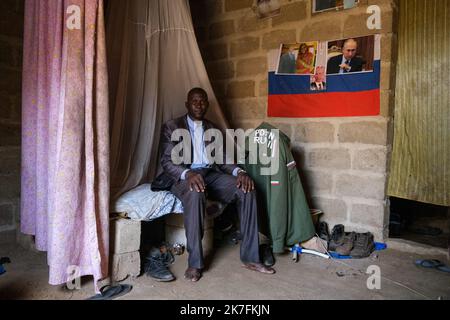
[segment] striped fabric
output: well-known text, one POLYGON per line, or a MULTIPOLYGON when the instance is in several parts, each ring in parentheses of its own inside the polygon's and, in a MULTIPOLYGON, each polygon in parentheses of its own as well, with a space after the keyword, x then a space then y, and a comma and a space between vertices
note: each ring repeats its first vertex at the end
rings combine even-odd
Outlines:
POLYGON ((450 206, 450 48, 450 1, 432 0, 409 0, 400 0, 399 41, 399 53, 397 74, 396 93, 394 145, 388 191, 388 195, 428 203, 446 206, 450 206))

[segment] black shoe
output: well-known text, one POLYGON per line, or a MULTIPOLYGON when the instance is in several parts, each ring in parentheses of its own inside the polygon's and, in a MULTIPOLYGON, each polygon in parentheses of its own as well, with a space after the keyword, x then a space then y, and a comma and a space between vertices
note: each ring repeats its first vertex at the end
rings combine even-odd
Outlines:
POLYGON ((273 255, 272 249, 271 249, 270 245, 265 244, 261 244, 263 245, 260 245, 260 256, 262 261, 265 266, 270 267, 274 265, 275 263, 275 259, 273 255))
POLYGON ((325 222, 320 222, 319 224, 319 228, 318 232, 319 238, 323 239, 324 240, 328 243, 330 240, 329 228, 327 223, 325 222))
POLYGON ((372 233, 368 232, 366 233, 360 233, 356 234, 356 239, 355 239, 353 248, 350 253, 350 255, 354 258, 364 258, 370 256, 371 253, 375 250, 375 246, 374 237, 372 233))
POLYGON ((339 254, 343 256, 348 256, 350 255, 355 243, 356 239, 356 233, 354 232, 349 232, 351 233, 347 233, 344 237, 341 245, 337 247, 335 251, 339 254))
POLYGON ((334 226, 331 235, 329 245, 329 251, 335 251, 337 247, 341 246, 343 243, 345 235, 344 226, 345 225, 339 224, 334 226))
POLYGON ((151 277, 157 281, 166 282, 175 280, 175 278, 168 268, 169 264, 173 263, 174 259, 172 254, 169 252, 161 253, 159 249, 152 249, 149 255, 146 259, 145 271, 147 276, 151 277))

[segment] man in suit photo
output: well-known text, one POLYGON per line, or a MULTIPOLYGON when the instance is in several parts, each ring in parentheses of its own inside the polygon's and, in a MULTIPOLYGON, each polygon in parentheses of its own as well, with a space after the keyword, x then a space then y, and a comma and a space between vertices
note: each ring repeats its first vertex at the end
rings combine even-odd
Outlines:
POLYGON ((161 163, 164 177, 158 177, 156 181, 170 181, 165 187, 181 200, 184 208, 184 223, 186 231, 188 259, 188 267, 185 273, 185 278, 194 282, 199 280, 205 267, 202 246, 204 216, 207 197, 225 204, 235 202, 239 216, 242 239, 241 243, 240 258, 244 268, 267 274, 275 273, 274 269, 265 266, 261 261, 259 250, 258 225, 256 192, 254 183, 247 173, 235 164, 228 164, 225 160, 220 163, 215 163, 207 153, 207 147, 211 142, 205 141, 205 135, 209 129, 217 129, 216 125, 205 119, 209 104, 206 91, 201 88, 194 88, 189 91, 186 104, 188 113, 182 117, 168 121, 163 125, 160 144, 161 152, 161 163), (180 165, 178 159, 174 161, 172 151, 181 141, 172 141, 172 134, 179 129, 184 129, 191 142, 191 161, 183 159, 180 165))
POLYGON ((347 39, 344 43, 342 50, 342 54, 336 56, 329 59, 327 65, 327 74, 343 74, 347 73, 360 72, 363 70, 364 60, 357 56, 358 44, 354 39, 347 39))

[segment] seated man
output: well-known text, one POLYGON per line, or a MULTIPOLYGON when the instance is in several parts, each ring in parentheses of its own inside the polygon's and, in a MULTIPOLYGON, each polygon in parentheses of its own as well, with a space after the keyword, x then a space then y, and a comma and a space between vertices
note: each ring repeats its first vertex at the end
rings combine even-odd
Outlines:
POLYGON ((213 199, 227 204, 233 201, 237 201, 242 237, 240 256, 243 266, 251 270, 273 275, 274 270, 263 265, 260 260, 259 247, 256 194, 253 181, 244 171, 234 164, 223 164, 212 163, 206 152, 207 141, 205 144, 204 135, 207 130, 216 128, 214 124, 204 118, 209 106, 207 94, 202 88, 193 88, 188 94, 186 105, 188 115, 169 121, 163 125, 161 137, 161 164, 164 171, 156 180, 161 181, 170 181, 170 191, 182 201, 184 208, 184 223, 186 231, 188 259, 188 267, 185 273, 185 278, 194 282, 200 279, 204 265, 202 242, 205 210, 206 194, 213 199), (172 155, 172 151, 179 141, 172 141, 172 133, 178 129, 185 129, 191 137, 193 159, 192 163, 187 163, 175 164, 172 155))

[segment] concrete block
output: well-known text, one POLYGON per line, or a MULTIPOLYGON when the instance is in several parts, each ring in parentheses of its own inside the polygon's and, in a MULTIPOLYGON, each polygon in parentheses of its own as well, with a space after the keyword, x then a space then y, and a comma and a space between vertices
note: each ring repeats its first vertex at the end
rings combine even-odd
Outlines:
POLYGON ((265 57, 260 57, 256 58, 252 58, 239 60, 237 63, 237 77, 246 76, 252 76, 260 74, 266 74, 267 72, 267 58, 265 57))
POLYGON ((350 169, 351 165, 351 158, 350 153, 348 149, 340 149, 322 148, 320 149, 312 149, 308 154, 308 167, 315 168, 320 168, 343 169, 350 169))
POLYGON ((218 62, 208 63, 206 66, 208 73, 212 80, 220 80, 233 78, 235 73, 234 63, 230 61, 222 61, 218 62))
POLYGON ((340 16, 335 16, 331 19, 328 19, 315 22, 309 24, 305 26, 300 34, 300 41, 328 41, 334 39, 338 39, 342 38, 342 24, 340 16))
POLYGON ((139 276, 140 272, 141 263, 140 262, 140 255, 138 250, 133 252, 126 253, 120 254, 114 254, 112 258, 111 273, 111 279, 113 282, 117 282, 125 280, 128 276, 135 277, 139 276))
MULTIPOLYGON (((18 125, 14 124, 0 124, 0 147, 5 146, 20 146, 21 142, 21 129, 18 125)), ((0 87, 1 85, 1 78, 3 77, 0 77, 0 87)), ((2 70, 0 70, 0 74, 2 74, 2 70)), ((1 92, 1 87, 0 90, 1 92)))
MULTIPOLYGON (((215 82, 211 82, 216 98, 220 99, 226 97, 226 85, 224 81, 213 81, 215 82)), ((222 106, 222 104, 220 103, 218 104, 222 106)))
POLYGON ((302 1, 303 2, 298 2, 289 4, 281 7, 281 11, 280 14, 272 18, 272 26, 275 27, 281 24, 289 22, 297 22, 307 19, 307 7, 306 2, 302 1))
POLYGON ((233 100, 228 100, 228 104, 232 112, 231 112, 233 119, 245 119, 249 120, 260 119, 264 119, 266 112, 266 102, 265 100, 250 98, 252 99, 248 99, 242 100, 243 99, 233 100))
POLYGON ((20 197, 20 175, 16 175, 6 176, 2 176, 0 179, 0 199, 5 200, 12 200, 17 198, 20 197))
POLYGON ((279 48, 280 44, 291 43, 296 43, 296 31, 295 29, 291 29, 289 30, 277 30, 267 33, 263 35, 262 46, 263 49, 272 49, 279 48))
MULTIPOLYGON (((323 221, 329 222, 330 221, 344 224, 347 220, 347 215, 348 209, 346 204, 343 200, 339 199, 326 198, 320 197, 313 197, 311 203, 314 208, 319 209, 323 211, 323 215, 321 219, 323 221)), ((330 224, 330 228, 332 227, 330 224)))
POLYGON ((389 33, 393 31, 393 25, 394 18, 392 8, 389 4, 386 6, 382 6, 381 11, 382 12, 381 17, 382 23, 381 30, 374 29, 370 31, 367 27, 367 19, 369 18, 369 14, 366 13, 364 9, 360 14, 352 15, 347 15, 344 24, 344 28, 343 32, 344 34, 344 38, 357 36, 361 34, 361 30, 364 30, 364 35, 384 33, 389 33))
POLYGON ((217 39, 230 35, 234 33, 235 33, 234 20, 228 20, 220 22, 214 23, 209 27, 209 38, 210 40, 217 39))
POLYGON ((380 85, 380 89, 383 90, 388 90, 394 87, 395 83, 395 76, 396 74, 394 65, 388 62, 382 62, 381 64, 380 85))
POLYGON ((379 145, 387 145, 387 122, 360 121, 360 122, 345 123, 340 125, 339 130, 339 142, 344 143, 359 143, 379 145))
POLYGON ((19 147, 2 147, 0 150, 0 176, 5 175, 19 175, 21 166, 21 152, 19 147))
POLYGON ((9 68, 1 67, 0 68, 0 74, 2 74, 2 77, 0 77, 0 91, 6 91, 11 94, 16 94, 21 92, 21 83, 22 75, 21 71, 17 70, 13 70, 9 68))
POLYGON ((257 31, 265 29, 269 27, 269 19, 260 19, 255 16, 257 15, 245 15, 240 19, 238 21, 238 32, 240 33, 257 31))
POLYGON ((216 44, 210 45, 206 48, 205 53, 206 60, 210 61, 224 59, 228 57, 228 48, 226 43, 218 43, 220 44, 216 44))
POLYGON ((41 252, 36 249, 35 240, 35 236, 23 234, 20 230, 16 230, 16 243, 22 248, 29 251, 36 252, 41 252))
POLYGON ((395 98, 394 91, 392 90, 381 90, 380 95, 380 115, 384 117, 392 117, 393 115, 394 108, 395 104, 395 98))
POLYGON ((276 122, 268 120, 270 121, 266 121, 273 126, 278 129, 291 139, 293 132, 293 130, 292 125, 288 123, 276 122))
POLYGON ((295 126, 295 136, 294 138, 296 142, 313 143, 319 143, 328 142, 333 143, 335 136, 335 130, 334 125, 328 122, 309 122, 301 124, 295 126))
POLYGON ((0 204, 0 229, 3 227, 10 227, 14 225, 14 208, 13 204, 8 203, 6 204, 0 204))
POLYGON ((137 221, 133 221, 128 219, 116 219, 111 221, 110 226, 111 244, 110 248, 112 253, 117 254, 122 254, 137 251, 140 249, 141 222, 137 221))
POLYGON ((364 198, 369 199, 384 200, 386 196, 385 191, 386 180, 385 177, 363 177, 355 175, 348 174, 344 174, 337 177, 336 186, 336 191, 338 196, 343 196, 364 198))
POLYGON ((252 6, 254 1, 252 0, 225 0, 225 11, 228 12, 243 9, 250 9, 252 6))
POLYGON ((374 228, 383 228, 387 217, 386 210, 386 206, 382 203, 378 206, 363 204, 353 204, 350 216, 350 221, 355 224, 358 224, 364 226, 368 226, 374 228))
POLYGON ((268 80, 266 79, 267 80, 263 80, 260 82, 259 91, 259 96, 262 97, 267 97, 268 95, 268 80))
POLYGON ((246 37, 238 39, 232 42, 231 41, 230 56, 234 57, 250 53, 255 51, 259 49, 260 44, 260 40, 259 37, 246 37))
POLYGON ((353 165, 353 169, 373 172, 384 173, 386 172, 387 156, 387 148, 378 148, 376 149, 357 150, 354 152, 353 165))
POLYGON ((227 97, 230 98, 240 98, 255 97, 255 81, 251 80, 246 80, 248 81, 234 81, 229 83, 227 93, 227 97))
POLYGON ((310 193, 316 195, 320 193, 324 193, 331 194, 333 186, 333 177, 331 173, 326 173, 318 171, 302 171, 305 178, 303 181, 305 185, 305 189, 310 193))

